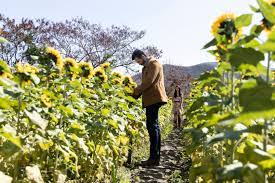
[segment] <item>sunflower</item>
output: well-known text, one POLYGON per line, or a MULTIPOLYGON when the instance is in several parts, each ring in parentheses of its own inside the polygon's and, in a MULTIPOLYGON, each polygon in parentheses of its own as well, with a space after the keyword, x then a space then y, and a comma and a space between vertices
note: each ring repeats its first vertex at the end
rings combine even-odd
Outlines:
POLYGON ((122 84, 122 81, 120 79, 116 78, 117 79, 113 79, 112 82, 113 84, 118 85, 122 84))
POLYGON ((236 41, 240 36, 242 31, 241 29, 237 29, 234 22, 236 18, 236 16, 232 13, 226 13, 217 18, 217 19, 212 25, 211 29, 211 33, 216 37, 225 35, 228 40, 230 41, 233 39, 236 41))
POLYGON ((273 28, 275 31, 275 25, 270 22, 265 18, 264 17, 261 23, 261 26, 266 34, 268 35, 272 32, 273 28))
POLYGON ((32 81, 31 75, 34 74, 35 74, 39 72, 39 69, 34 66, 31 65, 27 63, 26 64, 18 63, 17 63, 15 67, 16 69, 16 73, 14 74, 19 74, 23 85, 29 85, 33 82, 32 81))
MULTIPOLYGON (((264 17, 261 22, 261 26, 263 29, 267 34, 271 33, 271 30, 274 24, 269 21, 264 17)), ((265 2, 275 7, 275 0, 265 0, 265 2)))
POLYGON ((87 78, 89 79, 93 77, 94 74, 93 67, 91 64, 92 63, 86 62, 81 62, 78 64, 78 68, 79 67, 81 71, 80 72, 82 73, 80 73, 82 77, 87 78))
POLYGON ((263 29, 267 34, 268 35, 271 33, 272 29, 272 28, 274 25, 265 18, 264 17, 261 23, 261 26, 263 29))
POLYGON ((69 74, 73 81, 75 78, 76 78, 78 73, 77 72, 78 65, 75 59, 71 58, 65 58, 63 62, 64 63, 64 67, 66 71, 70 72, 69 74))
POLYGON ((107 82, 108 78, 105 72, 102 67, 97 67, 94 72, 94 75, 100 78, 103 82, 107 82))
POLYGON ((49 56, 55 63, 58 69, 61 70, 63 68, 63 64, 62 57, 60 53, 60 52, 55 49, 51 47, 47 47, 46 50, 46 52, 49 56))
POLYGON ((265 0, 265 2, 275 7, 275 0, 265 0))
POLYGON ((100 65, 100 67, 103 67, 101 68, 106 69, 110 67, 110 63, 108 62, 106 62, 100 65))
POLYGON ((131 76, 125 76, 123 80, 123 84, 126 86, 129 86, 136 85, 131 76))
POLYGON ((7 78, 12 79, 13 77, 13 75, 9 73, 5 72, 1 72, 0 70, 0 77, 5 78, 7 78))
POLYGON ((31 65, 27 63, 26 64, 18 63, 16 65, 16 71, 19 73, 31 74, 35 74, 39 72, 39 69, 34 66, 31 65))
POLYGON ((117 72, 112 72, 112 76, 116 77, 114 78, 118 78, 122 79, 123 77, 123 75, 121 73, 117 72))
POLYGON ((75 68, 79 67, 78 66, 76 60, 72 58, 66 58, 62 61, 64 62, 64 67, 75 68))
POLYGON ((50 102, 50 98, 47 98, 49 97, 45 94, 44 93, 41 97, 41 100, 44 105, 49 108, 52 107, 52 103, 50 102))
POLYGON ((123 84, 127 85, 129 83, 133 82, 132 77, 130 76, 125 76, 123 80, 123 84))

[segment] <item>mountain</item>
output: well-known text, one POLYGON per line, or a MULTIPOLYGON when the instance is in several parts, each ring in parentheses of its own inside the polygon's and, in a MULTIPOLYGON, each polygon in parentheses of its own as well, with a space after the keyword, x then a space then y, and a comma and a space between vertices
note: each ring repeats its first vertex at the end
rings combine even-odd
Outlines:
MULTIPOLYGON (((186 85, 187 84, 192 80, 199 77, 201 73, 212 70, 213 69, 217 66, 217 62, 206 62, 200 64, 189 66, 178 66, 174 65, 166 64, 163 65, 165 81, 165 85, 167 93, 171 95, 174 84, 176 83, 182 86, 183 90, 186 85)), ((139 85, 141 82, 141 73, 138 74, 132 77, 139 85)))

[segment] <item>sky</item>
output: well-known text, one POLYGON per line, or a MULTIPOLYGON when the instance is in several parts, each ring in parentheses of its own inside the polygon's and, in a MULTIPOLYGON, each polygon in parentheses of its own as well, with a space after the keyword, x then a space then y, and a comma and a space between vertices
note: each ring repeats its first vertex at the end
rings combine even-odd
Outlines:
POLYGON ((99 23, 105 26, 116 25, 120 26, 125 25, 134 30, 145 30, 146 34, 143 39, 136 43, 136 46, 154 45, 163 50, 162 63, 169 63, 177 65, 188 66, 198 64, 204 62, 211 62, 215 59, 204 50, 201 50, 204 44, 211 40, 212 36, 210 30, 212 22, 221 14, 227 12, 232 12, 238 14, 251 13, 249 4, 255 5, 257 0, 139 0, 137 1, 129 0, 41 0, 0 0, 0 13, 19 20, 23 17, 34 18, 41 18, 46 17, 47 19, 60 21, 74 17, 82 17, 88 20, 92 23, 99 23))

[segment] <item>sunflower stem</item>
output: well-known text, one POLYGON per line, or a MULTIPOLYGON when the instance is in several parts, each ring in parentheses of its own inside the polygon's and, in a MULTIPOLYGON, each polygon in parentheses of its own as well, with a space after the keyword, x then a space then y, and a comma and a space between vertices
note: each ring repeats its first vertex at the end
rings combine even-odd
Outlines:
MULTIPOLYGON (((267 132, 268 128, 267 130, 268 126, 268 122, 265 118, 264 125, 263 141, 263 150, 266 151, 267 151, 267 146, 268 136, 267 132)), ((269 80, 270 80, 269 76, 270 72, 270 68, 271 54, 272 53, 268 52, 267 72, 266 81, 267 85, 269 85, 269 80)), ((267 178, 267 174, 265 172, 264 178, 264 182, 266 183, 268 182, 267 178)))
POLYGON ((235 113, 234 110, 234 103, 235 105, 234 96, 234 76, 235 68, 236 67, 232 66, 231 73, 231 92, 232 106, 232 112, 235 113))
MULTIPOLYGON (((268 138, 267 131, 268 124, 267 120, 265 120, 264 125, 264 134, 263 149, 265 151, 267 151, 267 142, 268 138)), ((266 81, 268 86, 269 84, 269 80, 270 80, 269 76, 270 72, 270 68, 271 54, 269 51, 268 54, 267 72, 266 81)))

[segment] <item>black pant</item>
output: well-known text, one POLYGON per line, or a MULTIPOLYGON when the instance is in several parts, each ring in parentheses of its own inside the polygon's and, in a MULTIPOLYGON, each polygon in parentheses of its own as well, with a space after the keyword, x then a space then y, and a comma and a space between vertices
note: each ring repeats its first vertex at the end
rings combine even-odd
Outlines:
POLYGON ((161 139, 160 128, 158 122, 158 116, 159 110, 162 104, 158 103, 159 104, 154 104, 147 107, 146 108, 146 126, 149 134, 150 142, 150 155, 149 159, 155 160, 159 160, 160 158, 160 153, 161 139))

